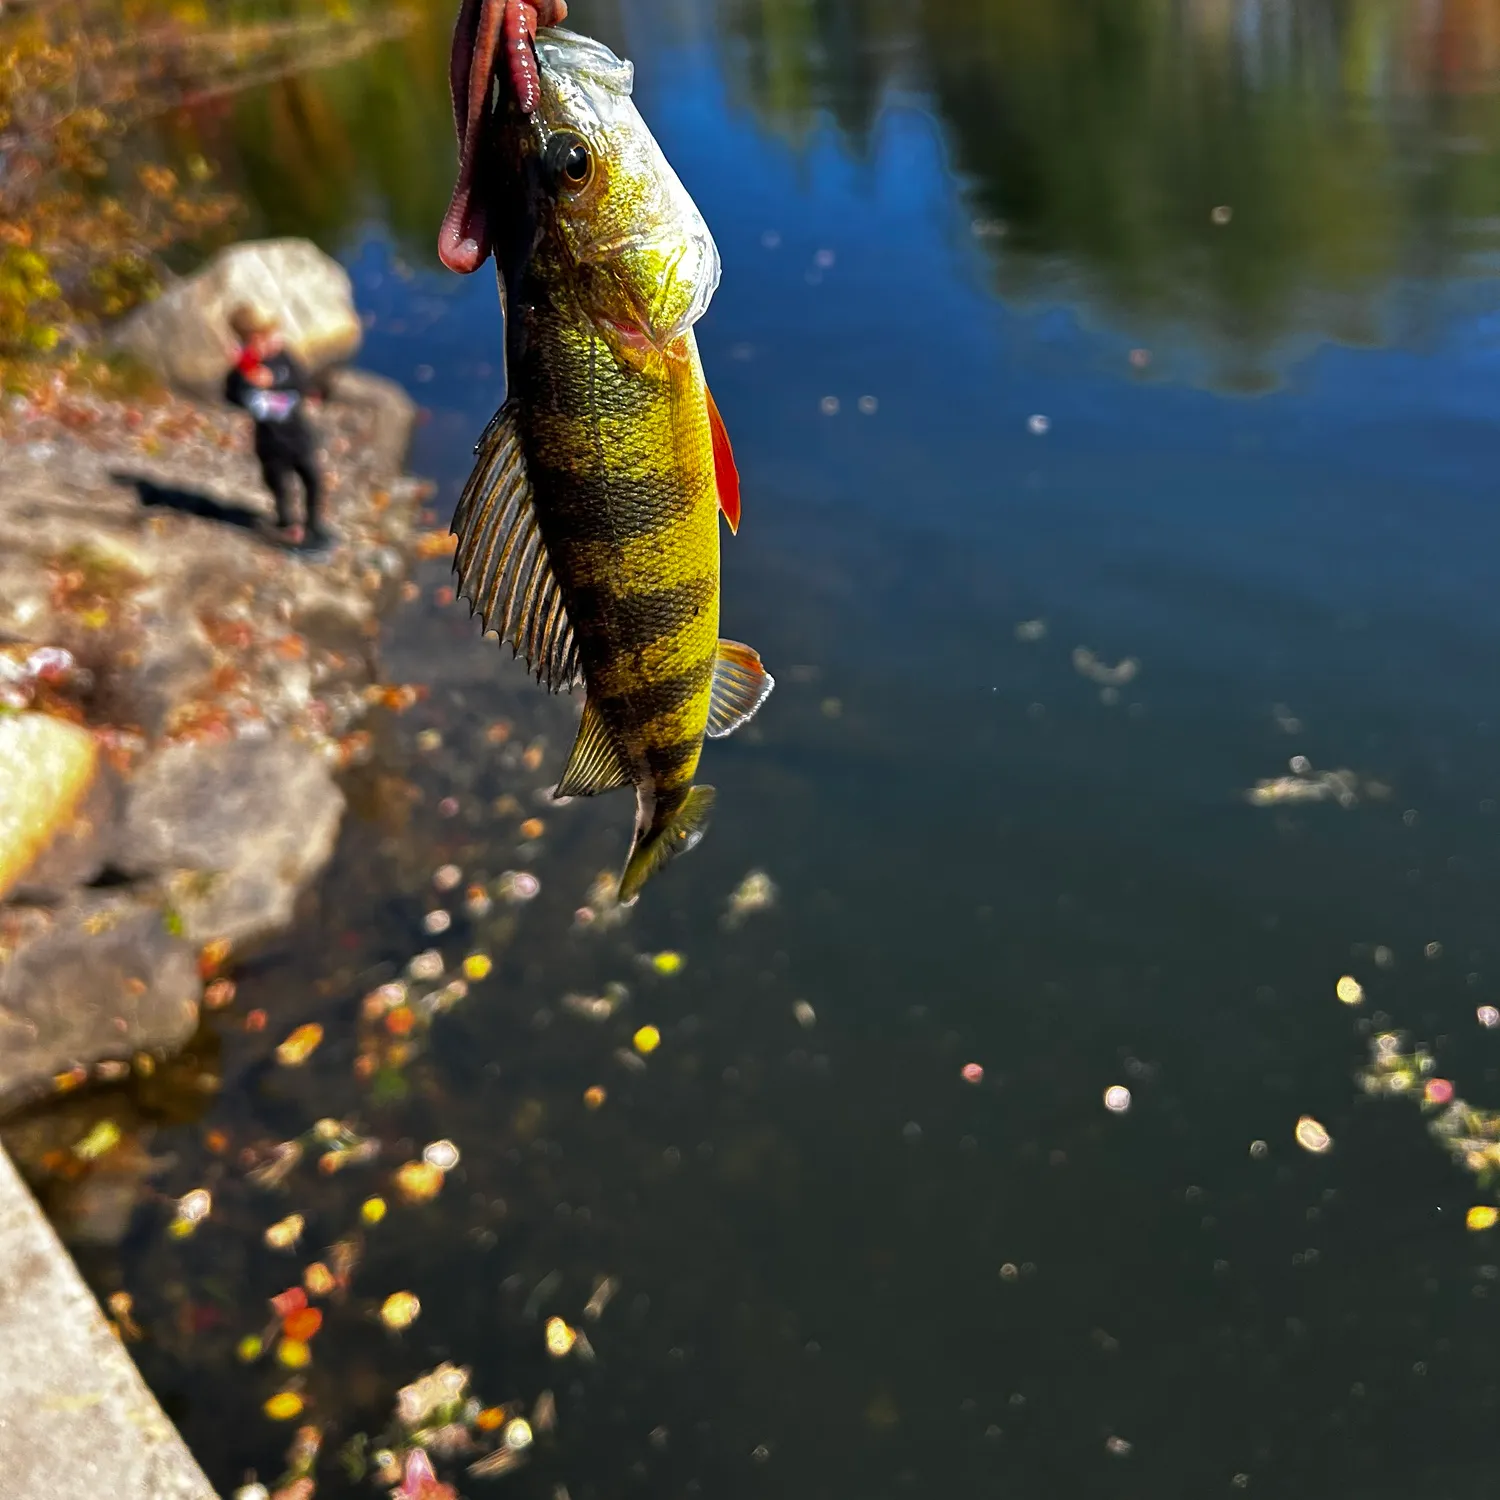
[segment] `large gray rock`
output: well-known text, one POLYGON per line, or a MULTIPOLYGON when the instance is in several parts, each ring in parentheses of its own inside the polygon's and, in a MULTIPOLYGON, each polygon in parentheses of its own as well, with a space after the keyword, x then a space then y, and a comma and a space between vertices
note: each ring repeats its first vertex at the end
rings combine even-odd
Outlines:
POLYGON ((39 1500, 215 1500, 214 1491, 115 1336, 58 1239, 4 1153, 0 1150, 0 1379, 0 1496, 39 1500))
POLYGON ((116 342, 170 382, 194 394, 213 397, 220 392, 236 347, 226 319, 235 306, 246 303, 277 319, 289 346, 312 371, 350 359, 361 345, 362 329, 347 271, 307 240, 286 239, 241 243, 225 249, 196 274, 169 287, 158 299, 134 313, 116 334, 116 342))
POLYGON ((129 874, 165 876, 186 936, 199 943, 221 938, 237 943, 289 925, 298 892, 325 866, 333 851, 345 802, 324 756, 287 735, 274 738, 170 745, 146 761, 128 790, 119 863, 129 874))
POLYGON ((0 906, 0 1105, 41 1089, 57 1074, 112 1057, 127 1057, 138 1051, 165 1051, 180 1047, 196 1029, 201 984, 193 949, 168 931, 163 910, 144 893, 82 892, 61 908, 0 906))

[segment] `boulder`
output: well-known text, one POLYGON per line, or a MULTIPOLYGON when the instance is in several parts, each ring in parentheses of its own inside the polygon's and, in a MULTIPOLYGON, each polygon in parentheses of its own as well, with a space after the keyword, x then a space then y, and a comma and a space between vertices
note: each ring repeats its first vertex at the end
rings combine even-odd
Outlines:
POLYGON ((0 715, 0 899, 20 885, 43 859, 51 866, 43 883, 94 879, 107 856, 101 844, 108 827, 108 801, 89 797, 99 778, 100 759, 94 735, 72 723, 35 713, 0 715))
POLYGON ((361 345, 362 325, 354 305, 352 284, 345 269, 307 240, 285 239, 239 243, 220 252, 201 271, 170 286, 161 296, 132 315, 116 334, 116 343, 174 385, 205 398, 219 397, 236 345, 226 320, 231 309, 244 302, 277 319, 290 349, 314 372, 350 359, 361 345))
POLYGON ((121 1340, 108 1327, 100 1307, 7 1157, 0 1154, 0 1387, 0 1494, 65 1500, 215 1500, 215 1492, 139 1374, 121 1340))
POLYGON ((200 982, 194 949, 169 931, 160 903, 139 892, 80 892, 62 908, 0 906, 0 1102, 11 1102, 42 1088, 57 1074, 109 1058, 178 1048, 192 1035, 197 1023, 200 982))
POLYGON ((298 892, 320 872, 333 853, 345 801, 322 754, 285 734, 274 738, 173 744, 154 755, 140 768, 128 790, 119 863, 129 874, 165 876, 185 935, 197 943, 223 938, 235 944, 289 925, 298 892))

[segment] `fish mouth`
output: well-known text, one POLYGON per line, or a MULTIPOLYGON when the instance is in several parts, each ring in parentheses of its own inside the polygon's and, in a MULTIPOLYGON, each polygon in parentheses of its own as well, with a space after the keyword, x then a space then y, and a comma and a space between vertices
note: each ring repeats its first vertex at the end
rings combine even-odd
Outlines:
POLYGON ((502 48, 510 63, 504 83, 514 84, 522 114, 533 114, 541 94, 533 43, 539 25, 556 26, 567 16, 567 0, 462 0, 450 52, 449 80, 460 159, 454 190, 439 228, 438 257, 447 268, 464 275, 477 270, 489 256, 493 242, 484 205, 474 198, 479 159, 488 133, 481 128, 502 48))

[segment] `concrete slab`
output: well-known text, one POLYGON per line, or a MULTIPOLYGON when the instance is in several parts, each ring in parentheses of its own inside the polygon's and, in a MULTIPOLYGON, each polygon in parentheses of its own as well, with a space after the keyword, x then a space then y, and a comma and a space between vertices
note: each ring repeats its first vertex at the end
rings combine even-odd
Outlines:
POLYGON ((216 1500, 215 1492, 148 1388, 8 1157, 0 1149, 0 1500, 216 1500))

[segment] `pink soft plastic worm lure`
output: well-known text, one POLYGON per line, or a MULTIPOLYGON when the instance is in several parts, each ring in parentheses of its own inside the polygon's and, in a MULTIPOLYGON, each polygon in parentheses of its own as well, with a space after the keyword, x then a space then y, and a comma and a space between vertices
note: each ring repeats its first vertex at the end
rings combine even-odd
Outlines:
POLYGON ((540 84, 533 48, 538 21, 538 8, 528 0, 508 0, 505 12, 504 28, 506 48, 510 55, 510 69, 520 109, 527 116, 534 112, 540 98, 540 84))
POLYGON ((489 255, 491 241, 482 203, 474 203, 475 156, 479 145, 479 128, 502 43, 509 60, 508 72, 520 110, 527 115, 534 112, 540 100, 540 83, 533 45, 537 28, 558 25, 567 17, 566 0, 463 0, 455 30, 450 66, 450 84, 460 152, 459 176, 439 233, 439 257, 448 268, 465 275, 477 269, 489 255))

